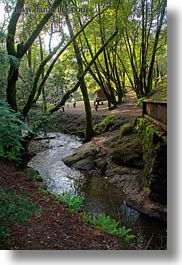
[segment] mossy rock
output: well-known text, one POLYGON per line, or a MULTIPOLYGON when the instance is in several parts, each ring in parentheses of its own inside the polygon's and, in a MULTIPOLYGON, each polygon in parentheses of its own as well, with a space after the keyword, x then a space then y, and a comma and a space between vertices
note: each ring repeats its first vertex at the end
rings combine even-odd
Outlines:
POLYGON ((37 171, 34 169, 30 167, 26 167, 28 168, 24 168, 26 169, 24 170, 27 177, 27 181, 34 181, 41 182, 43 181, 41 176, 39 175, 38 171, 37 171))
POLYGON ((142 155, 143 157, 142 149, 142 145, 140 137, 136 134, 131 134, 133 135, 124 136, 114 151, 112 157, 113 161, 118 164, 121 165, 133 168, 142 169, 143 167, 143 162, 142 155))
POLYGON ((119 139, 121 139, 125 136, 129 135, 135 132, 135 128, 133 124, 129 123, 124 123, 120 128, 119 139))

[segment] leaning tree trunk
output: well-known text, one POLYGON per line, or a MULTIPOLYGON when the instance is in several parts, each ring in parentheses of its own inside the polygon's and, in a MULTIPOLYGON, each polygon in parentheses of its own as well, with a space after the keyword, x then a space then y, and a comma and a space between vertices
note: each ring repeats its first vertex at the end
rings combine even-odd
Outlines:
MULTIPOLYGON (((87 89, 84 77, 81 78, 80 87, 82 94, 85 107, 86 117, 86 141, 90 141, 93 135, 94 135, 94 131, 92 121, 92 113, 89 98, 87 89)), ((72 26, 69 19, 68 15, 66 13, 66 21, 70 35, 73 40, 73 45, 78 66, 78 79, 80 78, 83 72, 83 63, 81 55, 77 42, 74 38, 74 35, 72 26)))

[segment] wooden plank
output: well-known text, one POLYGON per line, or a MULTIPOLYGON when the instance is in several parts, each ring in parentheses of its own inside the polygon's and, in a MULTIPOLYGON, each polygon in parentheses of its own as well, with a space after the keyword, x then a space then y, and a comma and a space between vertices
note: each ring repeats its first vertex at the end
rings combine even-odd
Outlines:
POLYGON ((160 127, 166 131, 167 131, 167 102, 159 101, 154 101, 146 100, 144 101, 143 102, 143 116, 149 120, 153 123, 160 127))
POLYGON ((163 103, 155 102, 144 101, 143 104, 143 115, 145 114, 149 116, 162 123, 163 124, 167 125, 167 103, 161 102, 163 103))
POLYGON ((160 127, 166 131, 167 131, 167 125, 162 123, 163 122, 161 122, 146 114, 144 114, 144 117, 149 120, 153 123, 160 127))

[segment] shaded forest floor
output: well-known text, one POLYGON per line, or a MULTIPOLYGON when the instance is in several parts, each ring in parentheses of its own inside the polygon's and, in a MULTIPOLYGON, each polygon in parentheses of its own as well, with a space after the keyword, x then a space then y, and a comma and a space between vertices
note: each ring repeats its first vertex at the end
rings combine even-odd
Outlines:
MULTIPOLYGON (((56 199, 53 195, 40 192, 40 184, 34 180, 30 181, 24 171, 16 168, 10 163, 0 159, 0 184, 3 189, 7 190, 11 188, 15 190, 17 195, 26 193, 31 202, 37 202, 41 209, 41 214, 38 216, 34 215, 23 225, 18 225, 14 230, 13 228, 8 240, 2 244, 1 249, 19 249, 28 250, 39 249, 46 250, 50 249, 59 250, 115 250, 124 249, 119 243, 118 238, 97 230, 93 225, 83 222, 81 214, 71 212, 66 206, 56 199)), ((54 114, 46 125, 47 130, 52 131, 54 129, 58 131, 79 134, 85 126, 85 117, 83 105, 78 104, 76 108, 65 106, 65 112, 63 113, 58 112, 54 114)), ((134 104, 134 99, 130 98, 127 102, 119 106, 116 110, 108 111, 105 105, 99 107, 97 112, 92 108, 94 121, 97 123, 102 120, 105 116, 113 114, 117 123, 120 124, 120 119, 124 119, 134 121, 137 116, 141 115, 141 110, 136 108, 134 104)), ((134 245, 125 247, 128 249, 135 249, 134 245)))
MULTIPOLYGON (((75 109, 71 103, 65 105, 63 113, 62 109, 61 109, 50 116, 51 117, 40 125, 43 127, 39 128, 48 132, 54 132, 56 131, 61 132, 78 135, 78 136, 83 137, 83 131, 85 130, 86 122, 84 103, 82 102, 77 102, 75 109)), ((103 120, 107 116, 113 116, 114 124, 119 127, 123 121, 130 122, 134 123, 135 119, 142 114, 142 110, 136 106, 136 100, 133 94, 128 94, 125 101, 123 104, 118 105, 116 109, 112 110, 108 110, 107 104, 105 101, 103 105, 99 105, 98 111, 95 111, 94 105, 91 100, 91 106, 93 122, 93 125, 97 124, 103 120)))
POLYGON ((118 250, 121 248, 117 237, 109 235, 107 233, 96 230, 94 226, 83 222, 81 215, 75 212, 70 211, 67 207, 50 194, 45 194, 40 191, 38 182, 34 181, 29 181, 24 172, 15 168, 12 164, 0 159, 0 166, 1 170, 0 175, 0 182, 3 189, 8 190, 11 188, 15 189, 17 195, 24 194, 28 196, 30 202, 37 202, 41 208, 41 212, 38 216, 34 215, 23 225, 16 226, 12 231, 10 235, 0 248, 2 249, 41 250, 107 250, 118 250))

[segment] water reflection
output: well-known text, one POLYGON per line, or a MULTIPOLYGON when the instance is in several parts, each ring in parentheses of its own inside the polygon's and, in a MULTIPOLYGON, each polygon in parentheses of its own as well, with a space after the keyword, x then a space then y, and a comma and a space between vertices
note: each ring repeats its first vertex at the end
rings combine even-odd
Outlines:
POLYGON ((40 141, 46 146, 47 150, 40 153, 31 160, 28 165, 32 167, 39 172, 47 186, 48 190, 56 194, 61 195, 68 191, 78 195, 82 195, 86 198, 82 207, 89 213, 96 216, 103 212, 109 215, 119 221, 121 226, 123 225, 132 228, 132 233, 136 235, 136 243, 140 249, 166 249, 166 224, 156 219, 150 218, 127 206, 124 195, 120 189, 118 189, 107 182, 105 178, 95 175, 90 175, 84 176, 77 170, 68 167, 63 163, 62 158, 69 155, 82 144, 78 138, 65 134, 57 133, 55 134, 49 134, 50 139, 42 140, 40 141))

